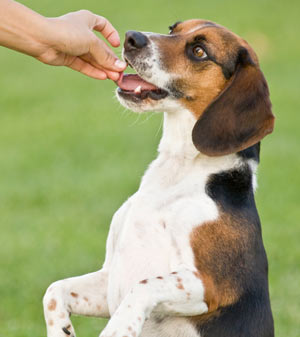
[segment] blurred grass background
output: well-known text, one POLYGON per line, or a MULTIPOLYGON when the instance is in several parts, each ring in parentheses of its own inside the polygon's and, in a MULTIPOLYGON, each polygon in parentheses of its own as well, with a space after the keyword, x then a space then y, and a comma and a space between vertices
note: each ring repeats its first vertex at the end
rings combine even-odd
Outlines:
MULTIPOLYGON (((42 298, 47 285, 56 280, 97 270, 103 262, 106 238, 111 217, 124 200, 136 190, 144 170, 155 155, 161 132, 161 114, 140 117, 121 108, 114 97, 114 84, 108 81, 103 82, 90 79, 68 69, 46 66, 29 57, 1 48, 0 53, 0 294, 0 337, 45 336, 42 306, 42 298)), ((300 0, 192 1, 142 1, 76 0, 70 1, 28 0, 23 3, 46 16, 58 16, 70 11, 86 8, 107 17, 119 31, 123 42, 125 31, 131 29, 168 33, 168 26, 176 21, 199 17, 221 23, 248 40, 258 52, 263 70, 269 83, 277 123, 275 133, 263 141, 257 202, 263 226, 264 240, 269 259, 270 289, 277 336, 300 337, 300 209, 300 179, 299 132, 300 116, 299 91, 300 65, 299 22, 300 0)), ((97 336, 107 321, 98 319, 77 317, 73 319, 78 336, 97 336)))

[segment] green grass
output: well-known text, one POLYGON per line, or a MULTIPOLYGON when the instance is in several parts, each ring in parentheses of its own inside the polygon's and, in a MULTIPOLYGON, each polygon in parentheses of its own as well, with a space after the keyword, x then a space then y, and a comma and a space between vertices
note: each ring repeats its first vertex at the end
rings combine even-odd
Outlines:
MULTIPOLYGON (((107 231, 112 215, 125 199, 134 192, 147 165, 155 156, 160 135, 161 115, 138 117, 119 106, 113 94, 114 84, 108 81, 102 82, 90 79, 67 69, 46 66, 26 56, 1 48, 0 53, 0 289, 0 337, 45 336, 45 330, 42 311, 42 297, 47 286, 55 280, 96 270, 103 261, 107 231)), ((275 133, 263 142, 257 202, 263 226, 263 234, 270 265, 270 289, 277 336, 300 337, 300 199, 299 188, 300 184, 299 127, 300 122, 299 85, 300 72, 299 17, 300 1, 258 0, 236 1, 144 1, 70 1, 30 0, 23 3, 47 16, 53 16, 77 9, 86 8, 108 17, 120 32, 122 39, 126 30, 133 29, 166 33, 168 26, 178 20, 199 17, 219 22, 249 40, 258 52, 263 70, 268 80, 277 121, 275 133)), ((75 317, 74 321, 78 336, 96 336, 105 325, 105 320, 75 317)))

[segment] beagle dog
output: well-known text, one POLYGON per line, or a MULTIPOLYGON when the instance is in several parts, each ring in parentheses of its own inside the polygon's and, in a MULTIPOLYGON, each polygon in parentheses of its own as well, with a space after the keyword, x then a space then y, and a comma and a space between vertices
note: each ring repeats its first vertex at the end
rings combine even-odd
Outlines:
POLYGON ((71 314, 111 318, 99 337, 274 337, 274 332, 268 287, 268 265, 262 238, 260 222, 254 199, 256 183, 255 173, 259 160, 260 140, 273 130, 274 122, 267 83, 259 67, 257 56, 247 42, 220 25, 205 20, 190 20, 172 25, 168 35, 131 31, 127 32, 122 56, 137 73, 122 76, 118 82, 117 97, 124 106, 138 112, 151 111, 164 111, 163 135, 158 149, 159 155, 149 166, 136 193, 125 202, 113 217, 108 236, 105 261, 100 271, 55 282, 48 288, 44 297, 44 308, 48 337, 76 336, 70 318, 71 314))

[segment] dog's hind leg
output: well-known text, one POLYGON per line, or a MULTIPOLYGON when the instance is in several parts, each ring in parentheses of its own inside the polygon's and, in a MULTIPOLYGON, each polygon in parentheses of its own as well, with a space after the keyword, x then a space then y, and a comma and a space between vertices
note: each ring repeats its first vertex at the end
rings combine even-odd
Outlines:
POLYGON ((100 317, 109 317, 109 314, 106 297, 107 291, 107 271, 101 270, 96 272, 55 282, 48 288, 43 300, 44 312, 47 328, 47 337, 71 337, 76 336, 70 318, 71 313, 80 315, 100 317))

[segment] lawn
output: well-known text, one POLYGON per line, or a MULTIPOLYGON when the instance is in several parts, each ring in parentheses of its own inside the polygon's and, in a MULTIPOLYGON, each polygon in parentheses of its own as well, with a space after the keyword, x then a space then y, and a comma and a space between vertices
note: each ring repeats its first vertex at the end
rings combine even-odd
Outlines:
MULTIPOLYGON (((161 133, 161 114, 138 116, 120 107, 114 96, 115 85, 108 81, 103 82, 90 79, 68 69, 46 66, 26 56, 1 48, 0 53, 0 236, 0 337, 22 337, 45 336, 42 306, 42 297, 48 285, 55 280, 96 270, 103 262, 107 232, 112 215, 125 199, 137 189, 141 177, 148 164, 155 156, 161 133)), ((75 0, 71 1, 27 0, 25 4, 47 16, 57 16, 70 11, 86 8, 108 17, 118 29, 123 41, 125 32, 132 29, 167 33, 169 25, 176 21, 196 17, 209 19, 225 25, 248 40, 258 52, 263 70, 269 83, 274 112, 277 117, 276 131, 263 141, 261 163, 258 176, 259 186, 256 198, 263 226, 263 236, 269 260, 270 290, 277 337, 296 337, 300 336, 300 168, 300 123, 299 60, 300 4, 299 0, 195 1, 111 1, 75 0)), ((78 336, 97 336, 107 321, 98 319, 73 317, 78 336)))

